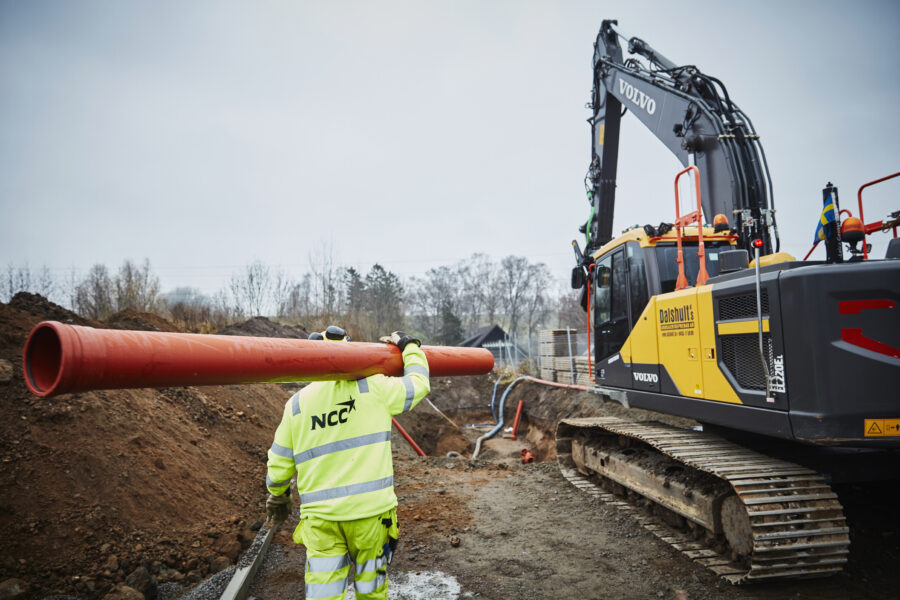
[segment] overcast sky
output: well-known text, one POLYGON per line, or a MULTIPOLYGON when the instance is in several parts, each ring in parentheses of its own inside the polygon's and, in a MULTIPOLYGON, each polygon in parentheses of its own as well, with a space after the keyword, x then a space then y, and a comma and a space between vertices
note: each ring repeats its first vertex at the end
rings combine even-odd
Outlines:
MULTIPOLYGON (((821 188, 830 180, 841 189, 842 206, 856 212, 856 190, 862 183, 900 170, 900 4, 894 0, 851 2, 670 2, 215 2, 0 1, 0 264, 49 265, 59 274, 100 262, 115 268, 125 259, 149 258, 165 289, 186 285, 213 293, 235 270, 257 258, 299 276, 313 253, 331 244, 339 262, 366 270, 376 261, 407 277, 482 251, 496 259, 512 253, 545 262, 565 282, 573 261, 569 243, 589 213, 582 183, 589 159, 588 109, 593 41, 603 18, 617 18, 624 31, 642 38, 678 64, 693 64, 721 79, 760 132, 772 174, 783 247, 801 258, 810 247, 821 202, 821 188)), ((615 228, 673 219, 672 181, 680 165, 630 114, 623 119, 615 228)), ((866 193, 867 221, 900 207, 900 178, 866 193)))

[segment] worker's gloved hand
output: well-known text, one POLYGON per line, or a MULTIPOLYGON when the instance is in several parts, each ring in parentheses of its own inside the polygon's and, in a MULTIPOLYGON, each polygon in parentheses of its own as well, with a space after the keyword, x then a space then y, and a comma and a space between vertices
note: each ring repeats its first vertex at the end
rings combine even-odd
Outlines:
POLYGON ((380 338, 380 342, 396 345, 402 352, 408 343, 414 343, 421 346, 421 342, 419 339, 415 338, 404 332, 400 331, 396 331, 388 336, 384 336, 380 338))
POLYGON ((267 519, 273 526, 281 523, 287 519, 291 512, 292 508, 292 504, 290 490, 287 490, 284 494, 277 496, 270 494, 266 502, 267 519))

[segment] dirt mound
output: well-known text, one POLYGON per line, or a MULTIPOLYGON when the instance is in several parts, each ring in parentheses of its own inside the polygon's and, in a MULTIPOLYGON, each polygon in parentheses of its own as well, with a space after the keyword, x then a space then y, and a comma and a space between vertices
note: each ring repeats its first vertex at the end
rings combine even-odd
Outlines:
POLYGON ((130 312, 116 314, 107 324, 88 321, 34 294, 19 294, 8 304, 0 304, 0 361, 7 361, 13 372, 12 380, 0 382, 0 408, 5 416, 0 425, 0 581, 15 577, 31 584, 31 598, 68 592, 97 599, 127 579, 142 580, 149 598, 158 581, 194 581, 233 561, 252 539, 251 524, 264 516, 266 450, 290 392, 278 385, 228 386, 102 391, 39 399, 27 392, 21 372, 21 354, 27 334, 36 323, 49 319, 99 327, 174 331, 173 325, 156 316, 130 312))
POLYGON ((291 338, 306 339, 310 333, 300 325, 288 325, 275 322, 265 317, 258 316, 241 323, 229 325, 216 333, 223 335, 236 335, 258 337, 291 338))
POLYGON ((52 320, 79 325, 97 325, 93 321, 84 318, 58 305, 39 295, 26 292, 19 292, 10 300, 9 307, 32 315, 38 315, 42 316, 42 320, 52 320))
POLYGON ((130 310, 125 310, 114 314, 105 321, 105 328, 116 329, 169 332, 179 332, 179 329, 173 324, 164 318, 154 314, 141 312, 130 310))

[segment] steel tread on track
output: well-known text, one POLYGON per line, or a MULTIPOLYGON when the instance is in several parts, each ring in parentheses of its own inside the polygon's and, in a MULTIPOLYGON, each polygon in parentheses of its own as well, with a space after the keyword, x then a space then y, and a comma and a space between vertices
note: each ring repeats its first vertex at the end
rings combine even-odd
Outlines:
POLYGON ((604 490, 577 470, 571 455, 571 437, 557 435, 557 457, 562 474, 577 487, 632 515, 645 528, 686 555, 734 584, 790 578, 822 577, 839 572, 846 562, 849 549, 849 532, 838 497, 818 473, 796 464, 769 457, 707 433, 654 423, 629 422, 613 417, 564 419, 559 425, 572 430, 597 429, 642 441, 667 456, 695 469, 711 474, 729 483, 748 513, 752 532, 752 551, 749 557, 749 566, 733 561, 730 554, 721 554, 714 549, 715 543, 697 539, 689 532, 673 528, 644 510, 633 506, 604 490))

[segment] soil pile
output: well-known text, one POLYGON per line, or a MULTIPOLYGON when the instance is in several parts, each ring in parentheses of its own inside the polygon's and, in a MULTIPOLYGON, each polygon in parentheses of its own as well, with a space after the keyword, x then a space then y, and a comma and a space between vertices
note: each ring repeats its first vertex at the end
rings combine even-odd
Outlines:
POLYGON ((9 304, 0 304, 0 362, 14 373, 6 382, 0 378, 0 403, 4 417, 0 426, 0 581, 15 577, 29 583, 32 597, 64 592, 99 598, 126 581, 152 598, 157 581, 195 581, 234 562, 253 538, 252 525, 264 517, 266 451, 293 386, 266 385, 100 391, 40 399, 27 392, 22 375, 21 359, 25 338, 35 324, 46 319, 98 327, 176 332, 174 325, 157 316, 128 311, 114 315, 105 323, 90 322, 39 296, 18 293, 9 304))
POLYGON ((300 325, 288 325, 275 322, 265 317, 258 316, 241 323, 229 325, 216 333, 222 335, 234 335, 258 337, 290 338, 307 339, 309 334, 307 330, 300 325))

